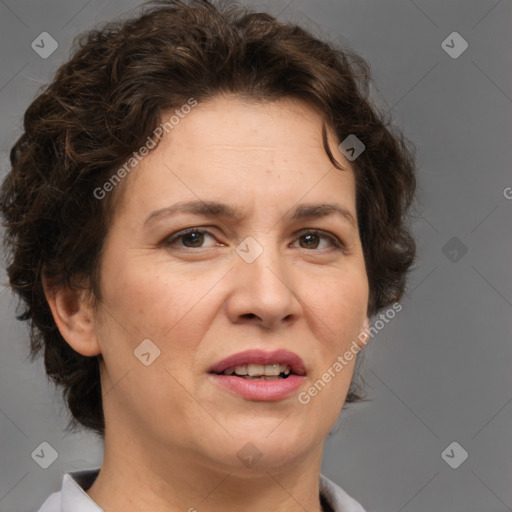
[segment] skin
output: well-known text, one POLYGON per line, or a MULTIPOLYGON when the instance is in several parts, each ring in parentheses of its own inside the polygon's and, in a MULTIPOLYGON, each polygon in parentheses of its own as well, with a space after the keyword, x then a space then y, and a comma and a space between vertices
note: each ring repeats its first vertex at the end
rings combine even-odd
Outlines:
POLYGON ((300 203, 335 202, 356 216, 354 175, 349 163, 339 151, 334 133, 328 130, 330 148, 345 170, 333 168, 324 150, 321 138, 322 115, 304 102, 290 98, 271 103, 252 103, 233 97, 217 97, 196 106, 128 176, 105 243, 101 269, 102 304, 95 309, 86 294, 63 288, 47 288, 47 297, 59 329, 69 344, 82 355, 99 355, 106 425, 104 462, 98 477, 87 493, 105 512, 132 510, 159 512, 205 510, 212 512, 238 509, 246 511, 320 511, 318 481, 324 440, 341 411, 353 373, 355 358, 305 406, 298 401, 297 395, 275 402, 259 402, 235 396, 213 384, 207 373, 212 363, 251 347, 269 351, 284 348, 296 353, 305 361, 307 376, 301 391, 307 390, 347 350, 367 324, 368 283, 358 228, 337 215, 293 221, 286 215, 300 203), (160 218, 145 229, 144 220, 154 211, 186 200, 223 201, 245 210, 244 219, 208 218, 189 213, 160 218), (252 263, 245 262, 234 249, 250 235, 263 247, 263 253, 252 263), (132 352, 145 339, 150 339, 162 353, 147 367, 132 352), (236 453, 250 441, 262 456, 252 468, 243 465, 236 453), (211 234, 183 237, 166 246, 168 237, 188 227, 207 227, 211 234), (345 247, 340 249, 324 236, 307 237, 306 229, 317 229, 336 236, 345 247))

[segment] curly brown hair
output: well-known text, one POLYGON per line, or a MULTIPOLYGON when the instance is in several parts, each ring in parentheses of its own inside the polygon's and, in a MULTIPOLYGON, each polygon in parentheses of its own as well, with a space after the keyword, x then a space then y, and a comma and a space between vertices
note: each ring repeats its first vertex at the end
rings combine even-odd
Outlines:
MULTIPOLYGON (((355 173, 357 216, 369 283, 369 317, 402 298, 407 276, 415 256, 415 243, 407 227, 408 213, 416 192, 414 147, 369 100, 370 66, 350 49, 343 50, 320 40, 295 24, 279 22, 269 14, 252 12, 238 5, 213 4, 207 0, 166 0, 144 5, 136 17, 108 23, 76 38, 71 58, 58 69, 52 82, 43 89, 24 114, 24 131, 10 151, 11 169, 1 186, 0 205, 4 219, 8 277, 24 308, 17 319, 29 321, 32 361, 44 348, 44 363, 48 377, 61 387, 71 415, 69 427, 83 425, 103 437, 105 428, 98 356, 86 357, 74 351, 59 333, 41 285, 43 275, 52 282, 76 288, 83 277, 96 301, 101 301, 98 270, 105 239, 121 187, 99 201, 94 194, 151 134, 166 110, 185 104, 191 96, 200 102, 225 93, 263 101, 293 96, 317 105, 341 142, 350 134, 355 134, 367 148, 352 164, 355 173)), ((361 400, 354 379, 345 402, 361 400)), ((324 148, 335 166, 341 168, 329 150, 324 130, 324 148)))

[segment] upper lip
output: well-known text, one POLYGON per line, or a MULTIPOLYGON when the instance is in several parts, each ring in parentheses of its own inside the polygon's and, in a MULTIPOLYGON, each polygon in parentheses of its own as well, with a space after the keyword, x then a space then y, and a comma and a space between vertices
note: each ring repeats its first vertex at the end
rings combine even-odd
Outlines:
POLYGON ((238 366, 250 364, 257 364, 264 365, 277 363, 290 366, 292 372, 298 375, 305 375, 306 371, 304 361, 296 354, 284 349, 272 351, 266 351, 254 349, 234 354, 214 364, 209 371, 211 373, 221 373, 228 368, 238 366))

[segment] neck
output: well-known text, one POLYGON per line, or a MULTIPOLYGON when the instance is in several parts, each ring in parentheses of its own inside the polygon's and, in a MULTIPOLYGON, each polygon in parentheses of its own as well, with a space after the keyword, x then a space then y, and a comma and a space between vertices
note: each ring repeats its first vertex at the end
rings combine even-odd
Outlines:
POLYGON ((200 455, 177 446, 164 450, 152 449, 150 442, 130 441, 128 437, 116 435, 116 440, 123 439, 123 441, 112 444, 106 431, 105 442, 105 457, 99 474, 91 488, 86 491, 89 497, 106 512, 114 512, 127 509, 156 512, 200 512, 204 510, 215 512, 238 509, 250 512, 269 510, 276 512, 295 512, 299 509, 314 512, 322 512, 319 495, 319 478, 321 463, 322 447, 280 466, 263 464, 263 459, 252 468, 223 466, 218 462, 202 460, 200 455))

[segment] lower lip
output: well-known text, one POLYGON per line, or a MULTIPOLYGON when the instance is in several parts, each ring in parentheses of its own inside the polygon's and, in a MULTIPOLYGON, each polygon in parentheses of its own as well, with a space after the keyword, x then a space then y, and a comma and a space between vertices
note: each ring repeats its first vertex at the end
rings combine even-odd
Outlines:
POLYGON ((276 401, 284 399, 290 396, 301 387, 305 380, 305 376, 293 375, 281 379, 268 381, 264 380, 250 380, 233 376, 214 374, 209 374, 216 384, 232 393, 249 400, 260 401, 276 401))

